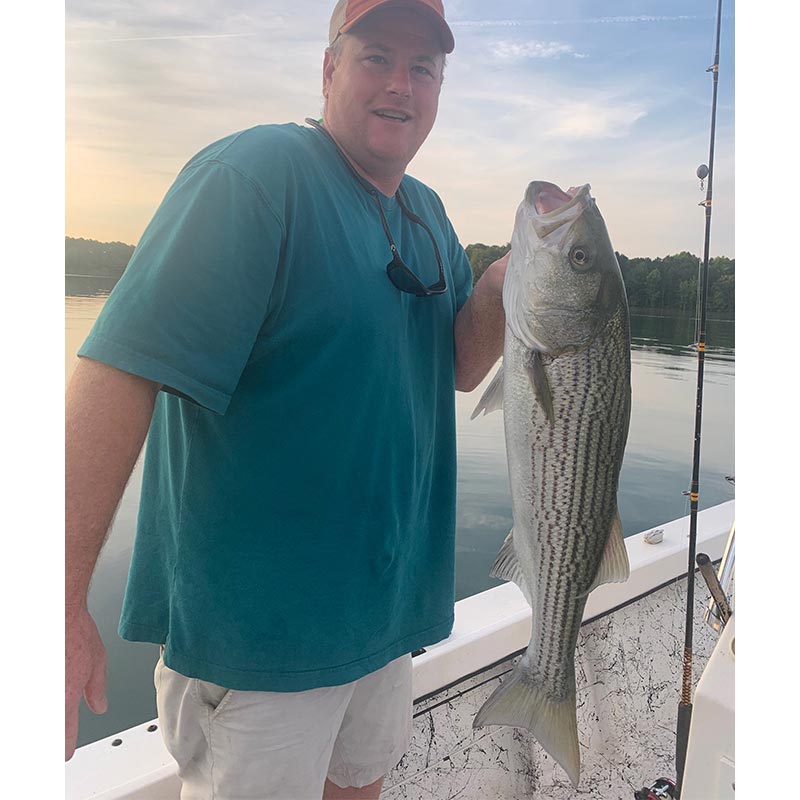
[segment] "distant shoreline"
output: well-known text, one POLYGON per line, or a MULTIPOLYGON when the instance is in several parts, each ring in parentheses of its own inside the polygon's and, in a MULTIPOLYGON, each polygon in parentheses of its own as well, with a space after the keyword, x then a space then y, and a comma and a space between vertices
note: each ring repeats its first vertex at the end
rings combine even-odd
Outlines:
MULTIPOLYGON (((657 258, 641 257, 632 258, 620 253, 616 254, 621 268, 632 313, 642 316, 693 316, 696 305, 699 259, 695 254, 684 252, 657 258)), ((101 296, 110 292, 124 272, 135 250, 135 246, 119 242, 103 242, 65 237, 65 296, 101 296)), ((708 302, 708 319, 735 319, 735 260, 721 255, 710 259, 708 302)), ((511 245, 489 245, 474 243, 465 247, 476 283, 488 265, 505 254, 511 245)))

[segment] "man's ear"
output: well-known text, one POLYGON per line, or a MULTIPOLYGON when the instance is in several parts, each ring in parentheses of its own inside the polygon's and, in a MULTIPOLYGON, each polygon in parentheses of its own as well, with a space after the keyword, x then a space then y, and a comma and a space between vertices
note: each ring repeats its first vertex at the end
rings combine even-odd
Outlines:
POLYGON ((325 50, 323 66, 323 97, 327 99, 330 82, 331 84, 333 74, 336 68, 334 61, 334 58, 329 48, 325 50))

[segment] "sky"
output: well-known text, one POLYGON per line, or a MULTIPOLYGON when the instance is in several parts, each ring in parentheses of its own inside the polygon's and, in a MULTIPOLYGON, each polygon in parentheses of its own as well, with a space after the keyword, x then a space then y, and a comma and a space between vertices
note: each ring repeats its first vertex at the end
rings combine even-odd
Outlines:
MULTIPOLYGON (((449 0, 444 8, 456 40, 456 50, 449 56, 436 125, 407 171, 438 191, 463 245, 471 243, 502 244, 510 240, 515 211, 530 180, 547 180, 565 187, 590 183, 616 249, 630 256, 659 257, 686 250, 702 255, 705 220, 697 166, 708 162, 712 87, 716 2, 712 0, 539 0, 449 0)), ((65 86, 66 235, 135 244, 181 166, 201 147, 230 133, 258 124, 294 122, 322 114, 321 70, 332 0, 232 0, 223 4, 204 0, 68 0, 66 5, 65 86)), ((711 255, 734 256, 734 3, 726 0, 723 15, 715 162, 711 255)))

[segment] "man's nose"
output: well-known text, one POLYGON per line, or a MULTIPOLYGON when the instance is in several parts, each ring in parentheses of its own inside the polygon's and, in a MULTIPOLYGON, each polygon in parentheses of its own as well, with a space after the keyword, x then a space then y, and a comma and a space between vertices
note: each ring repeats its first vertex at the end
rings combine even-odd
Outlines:
POLYGON ((387 81, 386 89, 389 94, 397 95, 408 99, 412 93, 412 88, 410 71, 407 66, 398 64, 393 67, 387 81))

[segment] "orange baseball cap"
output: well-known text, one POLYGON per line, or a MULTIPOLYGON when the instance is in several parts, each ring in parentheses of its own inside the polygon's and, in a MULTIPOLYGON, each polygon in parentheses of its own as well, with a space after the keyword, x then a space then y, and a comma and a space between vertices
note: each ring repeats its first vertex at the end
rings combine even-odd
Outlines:
POLYGON ((329 44, 333 44, 338 35, 347 32, 372 11, 382 6, 407 7, 418 9, 430 20, 440 39, 444 53, 451 53, 454 49, 455 44, 453 34, 445 19, 443 5, 441 0, 339 0, 332 14, 329 33, 329 44))

